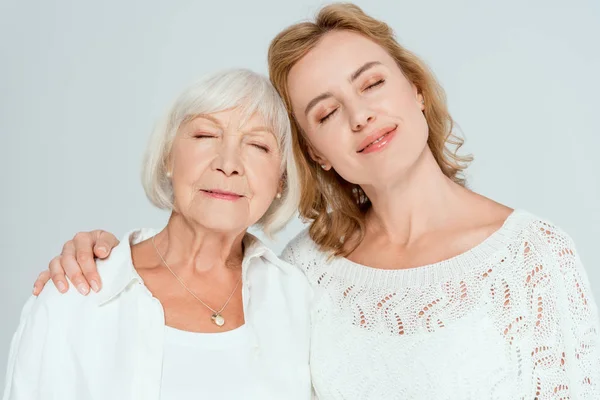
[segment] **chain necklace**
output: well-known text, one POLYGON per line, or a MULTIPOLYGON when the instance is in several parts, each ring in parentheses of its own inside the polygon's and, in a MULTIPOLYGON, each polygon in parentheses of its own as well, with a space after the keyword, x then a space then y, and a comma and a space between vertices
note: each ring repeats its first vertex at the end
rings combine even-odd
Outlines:
POLYGON ((215 310, 198 297, 183 281, 168 265, 159 251, 155 243, 155 237, 153 236, 151 240, 154 248, 157 254, 160 258, 162 262, 165 266, 170 272, 178 281, 182 287, 186 289, 192 296, 213 313, 211 319, 217 326, 222 327, 225 323, 225 319, 221 314, 227 306, 232 298, 238 287, 241 281, 241 276, 237 283, 232 292, 223 306, 219 310, 215 310))

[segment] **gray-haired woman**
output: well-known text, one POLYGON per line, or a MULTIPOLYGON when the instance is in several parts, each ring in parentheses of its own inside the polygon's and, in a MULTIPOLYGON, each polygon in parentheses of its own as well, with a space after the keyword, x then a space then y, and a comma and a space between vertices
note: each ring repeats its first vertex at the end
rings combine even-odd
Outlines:
POLYGON ((143 185, 152 204, 172 210, 167 226, 160 232, 145 229, 130 231, 99 269, 105 290, 83 298, 73 290, 62 296, 53 285, 48 285, 39 297, 32 297, 25 306, 11 347, 4 399, 144 399, 218 398, 223 399, 310 399, 309 344, 311 288, 300 270, 282 261, 260 241, 245 231, 256 222, 269 234, 284 226, 298 207, 298 180, 290 144, 290 125, 284 105, 267 79, 247 70, 234 70, 215 74, 189 87, 178 99, 149 142, 143 173, 143 185))

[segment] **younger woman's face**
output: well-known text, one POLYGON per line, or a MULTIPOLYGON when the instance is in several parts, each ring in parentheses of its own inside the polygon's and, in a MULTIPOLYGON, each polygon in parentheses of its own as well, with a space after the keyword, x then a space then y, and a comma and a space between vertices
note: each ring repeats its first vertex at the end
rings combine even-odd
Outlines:
POLYGON ((380 46, 362 35, 348 31, 334 31, 325 35, 317 46, 310 51, 292 68, 288 77, 288 84, 294 115, 312 146, 312 156, 315 162, 331 167, 347 181, 361 185, 388 185, 401 178, 416 162, 427 147, 428 127, 423 112, 422 97, 415 86, 406 78, 393 58, 380 46))

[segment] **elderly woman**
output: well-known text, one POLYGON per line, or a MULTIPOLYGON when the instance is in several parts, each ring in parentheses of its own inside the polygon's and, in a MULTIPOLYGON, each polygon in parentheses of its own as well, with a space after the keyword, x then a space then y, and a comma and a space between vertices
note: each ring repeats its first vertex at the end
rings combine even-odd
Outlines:
POLYGON ((310 399, 311 387, 308 361, 311 289, 300 270, 282 261, 246 229, 260 223, 268 234, 283 226, 298 208, 297 176, 290 145, 290 127, 285 107, 267 79, 244 69, 216 74, 193 85, 181 95, 151 139, 143 167, 143 185, 152 204, 172 211, 163 231, 135 230, 127 234, 100 268, 104 289, 86 298, 72 290, 62 297, 52 284, 26 303, 11 348, 4 399, 59 399, 63 400, 104 399, 177 400, 190 398, 223 399, 310 399))

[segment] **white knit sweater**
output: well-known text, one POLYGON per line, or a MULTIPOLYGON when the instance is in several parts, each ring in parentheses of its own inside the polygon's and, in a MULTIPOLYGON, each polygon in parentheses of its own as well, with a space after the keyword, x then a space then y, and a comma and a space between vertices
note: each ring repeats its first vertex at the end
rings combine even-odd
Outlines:
POLYGON ((571 239, 558 228, 523 211, 515 211, 498 231, 479 245, 463 254, 435 264, 406 270, 380 270, 357 264, 343 258, 328 259, 328 255, 318 250, 305 231, 296 237, 283 252, 284 259, 302 268, 315 290, 311 352, 311 365, 313 385, 320 400, 361 399, 600 399, 600 349, 598 313, 586 275, 571 239))

